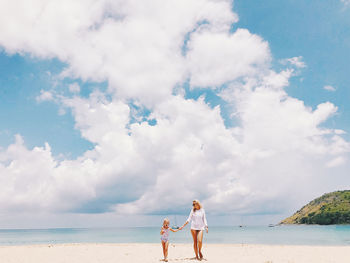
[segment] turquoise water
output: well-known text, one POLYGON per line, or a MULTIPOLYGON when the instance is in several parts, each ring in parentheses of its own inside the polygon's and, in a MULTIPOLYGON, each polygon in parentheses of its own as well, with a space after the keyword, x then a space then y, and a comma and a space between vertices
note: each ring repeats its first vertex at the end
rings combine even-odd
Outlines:
MULTIPOLYGON (((260 226, 249 226, 241 228, 237 226, 231 227, 211 227, 208 234, 204 235, 204 242, 209 243, 253 244, 274 244, 297 245, 350 245, 350 226, 302 226, 278 226, 274 227, 260 226)), ((109 228, 75 229, 51 229, 29 230, 0 230, 0 245, 48 244, 67 243, 160 243, 159 227, 136 227, 134 228, 109 228)), ((170 239, 172 243, 189 243, 193 241, 188 227, 176 233, 170 233, 170 239)))

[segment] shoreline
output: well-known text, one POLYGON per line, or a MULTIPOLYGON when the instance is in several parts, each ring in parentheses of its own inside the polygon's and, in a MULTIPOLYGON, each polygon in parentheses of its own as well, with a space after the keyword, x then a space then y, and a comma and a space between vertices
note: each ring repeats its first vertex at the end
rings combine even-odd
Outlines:
MULTIPOLYGON (((91 263, 95 262, 112 263, 118 262, 125 263, 147 263, 162 262, 162 255, 161 244, 153 243, 66 243, 64 244, 46 244, 16 245, 0 246, 0 257, 2 263, 62 263, 66 262, 75 263, 91 263)), ((210 244, 204 243, 203 248, 203 252, 206 262, 218 263, 221 262, 229 262, 246 263, 250 262, 273 263, 284 263, 288 262, 303 263, 311 263, 346 262, 350 255, 350 246, 324 246, 302 245, 281 245, 237 244, 210 244)), ((194 254, 192 246, 190 243, 185 244, 169 243, 169 262, 198 262, 193 260, 194 254)))
MULTIPOLYGON (((15 247, 43 247, 52 246, 81 246, 79 245, 88 246, 93 245, 102 246, 106 245, 107 246, 124 246, 141 245, 143 246, 148 245, 152 246, 161 245, 161 242, 155 243, 156 242, 151 243, 151 242, 147 243, 133 242, 129 243, 97 242, 75 242, 71 243, 48 243, 26 244, 0 244, 0 248, 15 247)), ((252 243, 209 243, 204 241, 202 246, 255 246, 278 247, 336 247, 345 247, 350 249, 350 244, 348 245, 343 244, 337 245, 336 244, 332 245, 324 244, 326 245, 319 244, 315 245, 309 244, 274 244, 252 243)), ((169 246, 171 245, 188 246, 188 245, 192 246, 193 242, 183 243, 175 243, 170 241, 169 246)))

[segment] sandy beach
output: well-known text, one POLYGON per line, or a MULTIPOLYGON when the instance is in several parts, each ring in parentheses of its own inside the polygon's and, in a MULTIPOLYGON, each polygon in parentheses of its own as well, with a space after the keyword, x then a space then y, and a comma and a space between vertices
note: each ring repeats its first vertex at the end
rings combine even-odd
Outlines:
MULTIPOLYGON (((162 253, 160 244, 62 244, 58 245, 53 245, 4 246, 0 246, 0 262, 5 263, 111 263, 121 262, 130 263, 136 263, 141 262, 145 263, 158 262, 162 262, 162 253)), ((204 262, 208 262, 217 263, 222 262, 251 263, 298 263, 349 262, 350 258, 350 246, 288 246, 270 245, 206 244, 203 250, 205 257, 204 262)), ((196 262, 193 257, 193 252, 191 244, 171 244, 169 248, 169 262, 196 262)))

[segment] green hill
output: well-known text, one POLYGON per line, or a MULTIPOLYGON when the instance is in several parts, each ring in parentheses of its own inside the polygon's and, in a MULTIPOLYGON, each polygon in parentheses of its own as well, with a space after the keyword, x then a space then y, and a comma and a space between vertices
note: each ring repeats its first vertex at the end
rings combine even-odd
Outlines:
POLYGON ((325 194, 320 197, 315 199, 308 204, 303 207, 290 217, 283 220, 280 224, 317 224, 321 225, 340 224, 350 224, 350 189, 345 191, 338 191, 330 193, 325 194))

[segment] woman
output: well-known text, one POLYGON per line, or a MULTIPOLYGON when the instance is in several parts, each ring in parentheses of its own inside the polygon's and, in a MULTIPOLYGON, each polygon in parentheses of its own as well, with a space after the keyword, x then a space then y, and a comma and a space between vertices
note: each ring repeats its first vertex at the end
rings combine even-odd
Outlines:
POLYGON ((193 203, 193 207, 187 220, 184 224, 180 229, 184 228, 191 220, 191 233, 193 238, 195 255, 197 260, 201 260, 203 259, 203 255, 201 251, 202 247, 203 233, 204 228, 208 234, 208 227, 204 209, 203 209, 201 204, 198 200, 194 200, 193 203))

